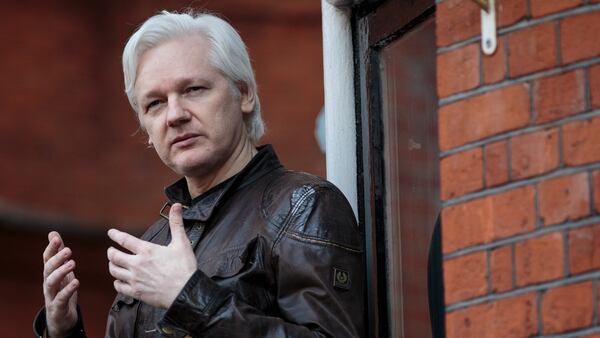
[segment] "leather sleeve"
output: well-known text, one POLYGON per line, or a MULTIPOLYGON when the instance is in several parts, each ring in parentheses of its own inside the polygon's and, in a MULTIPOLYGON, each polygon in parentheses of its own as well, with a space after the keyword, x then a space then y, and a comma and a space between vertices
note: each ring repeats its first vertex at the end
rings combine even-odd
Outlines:
MULTIPOLYGON (((47 337, 46 332, 47 327, 46 322, 45 307, 42 307, 38 312, 35 317, 33 324, 33 332, 35 337, 38 338, 47 337)), ((74 328, 68 333, 67 338, 83 338, 87 337, 85 331, 83 324, 82 315, 79 306, 77 306, 78 320, 74 328)))
POLYGON ((192 276, 158 325, 164 336, 181 337, 188 335, 195 337, 361 337, 364 333, 364 276, 362 243, 352 211, 339 191, 331 189, 311 189, 304 189, 280 225, 279 234, 274 243, 267 243, 260 237, 255 250, 260 251, 262 246, 267 252, 267 263, 274 271, 273 287, 277 289, 275 302, 280 316, 269 316, 244 302, 234 293, 222 287, 199 270, 192 276))

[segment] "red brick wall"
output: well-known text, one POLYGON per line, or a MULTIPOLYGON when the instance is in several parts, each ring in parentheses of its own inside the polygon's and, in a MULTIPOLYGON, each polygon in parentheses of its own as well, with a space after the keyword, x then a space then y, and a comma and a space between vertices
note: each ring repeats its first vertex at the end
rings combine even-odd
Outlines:
POLYGON ((444 268, 447 337, 451 338, 512 337, 544 336, 569 333, 569 337, 589 337, 600 332, 600 321, 598 292, 600 271, 600 0, 497 0, 498 22, 498 49, 493 56, 484 56, 480 50, 479 8, 474 2, 463 0, 440 0, 437 9, 439 122, 444 268))

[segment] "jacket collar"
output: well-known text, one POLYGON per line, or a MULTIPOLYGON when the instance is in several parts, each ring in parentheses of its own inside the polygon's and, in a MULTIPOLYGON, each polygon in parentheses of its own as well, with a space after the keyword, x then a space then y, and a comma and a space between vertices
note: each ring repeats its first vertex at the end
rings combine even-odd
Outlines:
POLYGON ((264 145, 257 148, 258 152, 242 170, 235 175, 213 187, 201 195, 193 199, 190 196, 185 178, 184 177, 165 189, 165 193, 171 204, 178 203, 188 207, 184 209, 183 216, 184 220, 197 220, 206 222, 226 197, 237 190, 249 185, 261 177, 282 166, 278 159, 272 146, 270 145, 264 145))

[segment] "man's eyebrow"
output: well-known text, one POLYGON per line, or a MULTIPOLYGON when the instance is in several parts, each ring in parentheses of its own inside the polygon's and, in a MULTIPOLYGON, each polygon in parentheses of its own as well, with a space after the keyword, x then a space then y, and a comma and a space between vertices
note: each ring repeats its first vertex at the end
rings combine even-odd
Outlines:
MULTIPOLYGON (((178 90, 183 87, 186 87, 195 82, 209 82, 206 79, 198 77, 189 77, 180 79, 175 82, 175 86, 178 90)), ((160 88, 160 84, 158 88, 154 88, 140 95, 141 101, 150 98, 158 97, 163 95, 163 89, 160 88)))

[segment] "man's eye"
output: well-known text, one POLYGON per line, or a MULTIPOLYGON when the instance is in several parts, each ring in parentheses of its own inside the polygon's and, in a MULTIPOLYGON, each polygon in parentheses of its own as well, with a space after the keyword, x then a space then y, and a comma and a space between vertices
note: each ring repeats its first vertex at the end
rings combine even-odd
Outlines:
POLYGON ((160 103, 160 100, 155 100, 153 101, 152 101, 148 104, 146 106, 146 111, 148 111, 152 108, 160 103))
POLYGON ((199 91, 205 89, 205 87, 199 86, 192 86, 187 88, 186 89, 186 93, 199 91))

